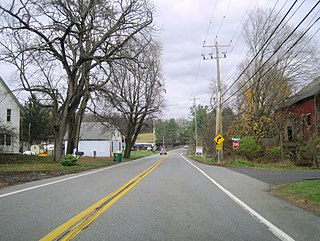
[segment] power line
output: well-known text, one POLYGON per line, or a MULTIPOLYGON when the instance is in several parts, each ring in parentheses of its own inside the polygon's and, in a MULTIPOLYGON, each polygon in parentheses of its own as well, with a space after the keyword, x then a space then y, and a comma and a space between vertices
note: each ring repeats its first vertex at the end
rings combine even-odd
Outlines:
POLYGON ((222 26, 226 17, 228 11, 231 1, 232 0, 230 0, 227 6, 227 8, 225 14, 224 14, 219 27, 218 31, 216 35, 217 38, 219 34, 222 26))
POLYGON ((218 0, 216 0, 214 8, 212 13, 208 27, 206 32, 205 37, 203 44, 203 46, 206 42, 206 40, 210 30, 210 27, 212 23, 214 17, 217 4, 218 0))
MULTIPOLYGON (((307 29, 294 43, 274 64, 272 64, 271 67, 260 77, 262 78, 274 68, 283 58, 287 53, 291 51, 294 47, 307 33, 314 25, 314 24, 320 20, 320 17, 318 17, 311 26, 310 25, 307 29)), ((247 88, 239 94, 237 96, 233 96, 237 93, 243 88, 245 84, 249 82, 254 76, 266 63, 273 55, 252 75, 252 76, 246 81, 244 85, 243 85, 235 92, 222 103, 224 103, 228 102, 232 97, 238 97, 243 94, 255 85, 259 80, 259 79, 255 81, 247 88)), ((316 31, 317 33, 320 29, 320 28, 316 31)), ((279 50, 278 48, 275 53, 279 50)), ((318 4, 320 2, 319 0, 318 4)), ((314 33, 313 37, 315 35, 314 33)))
MULTIPOLYGON (((291 6, 285 15, 277 25, 275 29, 272 32, 268 38, 265 42, 252 59, 247 66, 241 73, 238 77, 228 88, 222 95, 223 96, 232 88, 245 72, 253 62, 258 56, 267 44, 271 39, 274 34, 280 26, 290 12, 293 8, 295 4, 296 4, 298 0, 295 0, 295 1, 291 6)), ((286 38, 286 39, 278 49, 278 50, 274 52, 272 56, 277 52, 284 43, 285 42, 286 42, 288 38, 286 38)), ((240 90, 245 84, 238 89, 240 90)), ((237 90, 236 92, 232 94, 234 94, 238 92, 237 90)), ((290 37, 292 34, 288 36, 290 37)), ((248 82, 247 80, 246 84, 248 82)))
MULTIPOLYGON (((238 43, 239 40, 241 36, 241 34, 244 30, 244 28, 242 28, 242 30, 239 35, 235 43, 232 47, 231 51, 229 52, 229 56, 231 57, 232 54, 235 47, 238 43)), ((239 24, 235 34, 233 36, 230 42, 233 42, 233 40, 236 35, 236 34, 243 22, 245 17, 248 13, 248 9, 247 9, 244 16, 239 24)), ((276 8, 279 2, 279 0, 277 0, 272 9, 267 19, 269 19, 276 8)), ((287 1, 282 5, 281 9, 280 9, 275 17, 276 19, 280 13, 289 0, 285 0, 287 1)), ((250 52, 248 52, 245 57, 243 61, 240 63, 244 63, 249 57, 250 52)), ((227 81, 231 79, 233 75, 237 74, 236 73, 236 69, 230 76, 231 77, 227 78, 227 81)), ((223 64, 222 69, 223 70, 227 63, 229 59, 233 59, 231 58, 228 58, 226 62, 225 60, 224 66, 223 64)), ((244 45, 240 52, 241 54, 243 50, 245 46, 244 45)), ((267 20, 262 28, 263 29, 267 22, 267 20)), ((257 6, 257 2, 254 8, 254 10, 257 6)))
MULTIPOLYGON (((205 35, 203 43, 203 45, 205 45, 207 38, 209 34, 211 28, 210 28, 213 21, 213 20, 215 13, 216 8, 218 1, 219 0, 216 0, 215 5, 212 12, 209 24, 206 32, 205 35)), ((200 70, 200 66, 201 60, 200 57, 198 62, 197 69, 197 70, 195 82, 197 83, 198 81, 199 74, 200 70)), ((206 53, 203 52, 203 50, 204 50, 202 46, 201 56, 206 53)), ((207 70, 207 68, 206 68, 203 75, 203 80, 205 75, 205 74, 207 70)), ((198 89, 198 84, 197 87, 198 89)))

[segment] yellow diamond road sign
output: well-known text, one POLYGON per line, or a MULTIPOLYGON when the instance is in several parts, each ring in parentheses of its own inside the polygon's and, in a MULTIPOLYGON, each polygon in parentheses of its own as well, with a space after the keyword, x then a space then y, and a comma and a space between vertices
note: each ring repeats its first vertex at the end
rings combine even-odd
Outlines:
POLYGON ((222 144, 224 140, 225 140, 221 134, 218 134, 214 139, 214 140, 218 145, 222 144))

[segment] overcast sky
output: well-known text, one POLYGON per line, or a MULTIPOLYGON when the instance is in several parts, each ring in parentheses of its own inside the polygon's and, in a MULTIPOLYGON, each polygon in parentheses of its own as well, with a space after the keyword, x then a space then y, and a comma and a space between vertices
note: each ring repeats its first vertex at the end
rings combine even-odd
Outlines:
MULTIPOLYGON (((282 9, 282 13, 286 12, 295 0, 183 0, 155 0, 156 7, 157 11, 156 16, 156 24, 160 29, 159 36, 163 46, 163 67, 165 75, 167 108, 164 111, 163 118, 173 118, 188 117, 189 109, 193 102, 193 97, 197 97, 197 104, 205 104, 209 105, 210 95, 209 81, 216 80, 216 60, 202 60, 201 54, 205 51, 207 55, 213 51, 209 48, 202 48, 204 41, 206 46, 213 45, 217 37, 218 44, 228 45, 232 39, 231 47, 225 48, 221 48, 220 52, 227 52, 227 58, 220 59, 221 73, 221 81, 228 87, 235 79, 234 74, 237 67, 246 54, 247 50, 243 40, 242 31, 242 27, 247 17, 249 12, 258 7, 263 8, 272 8, 276 5, 276 13, 282 9)), ((301 7, 290 21, 289 24, 296 25, 311 9, 318 0, 299 0, 296 5, 297 7, 302 3, 301 7)), ((312 18, 319 15, 320 6, 318 5, 309 19, 306 23, 310 22, 312 18)), ((319 21, 312 30, 313 33, 319 28, 320 24, 319 21)), ((319 42, 320 34, 319 33, 313 38, 319 42)))
MULTIPOLYGON (((263 8, 275 8, 277 13, 282 9, 282 17, 289 8, 293 4, 294 0, 150 0, 154 1, 156 9, 155 18, 156 25, 159 30, 158 34, 163 47, 163 55, 162 60, 167 92, 165 96, 166 100, 166 108, 164 109, 162 118, 188 118, 189 110, 193 103, 193 97, 197 98, 197 104, 209 105, 210 101, 210 81, 216 80, 216 60, 203 60, 201 54, 205 53, 207 59, 212 52, 212 48, 202 48, 204 41, 206 46, 213 45, 217 37, 218 44, 228 45, 232 39, 230 47, 220 49, 222 57, 222 52, 226 52, 227 58, 220 59, 221 79, 222 83, 227 87, 238 77, 236 74, 237 67, 244 58, 247 52, 243 39, 242 27, 248 16, 249 12, 258 7, 263 8)), ((319 0, 298 0, 292 13, 302 4, 289 23, 294 26, 303 18, 319 0)), ((10 79, 11 69, 7 68, 2 65, 1 72, 1 76, 7 83, 11 87, 10 79)), ((310 23, 315 16, 320 17, 320 3, 305 23, 310 23)), ((319 29, 320 23, 319 21, 311 31, 313 34, 319 29)), ((320 44, 320 30, 314 38, 320 44)))

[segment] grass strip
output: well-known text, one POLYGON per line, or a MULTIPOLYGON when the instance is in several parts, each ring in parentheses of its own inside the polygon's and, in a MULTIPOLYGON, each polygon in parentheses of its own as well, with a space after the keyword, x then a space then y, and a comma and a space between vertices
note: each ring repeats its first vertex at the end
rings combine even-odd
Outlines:
POLYGON ((203 157, 199 156, 191 155, 186 155, 189 157, 197 161, 205 164, 221 166, 227 167, 244 168, 254 168, 258 169, 275 170, 319 170, 319 168, 305 167, 297 166, 290 162, 286 161, 282 162, 266 163, 258 163, 251 161, 243 159, 236 159, 223 161, 219 163, 217 161, 212 158, 203 157))
POLYGON ((320 217, 320 180, 305 180, 305 181, 287 184, 278 185, 272 187, 270 191, 275 195, 292 203, 299 207, 312 212, 320 217))
POLYGON ((277 190, 286 195, 295 195, 302 199, 306 200, 308 202, 320 205, 320 180, 303 180, 305 181, 293 183, 280 185, 277 188, 277 190))

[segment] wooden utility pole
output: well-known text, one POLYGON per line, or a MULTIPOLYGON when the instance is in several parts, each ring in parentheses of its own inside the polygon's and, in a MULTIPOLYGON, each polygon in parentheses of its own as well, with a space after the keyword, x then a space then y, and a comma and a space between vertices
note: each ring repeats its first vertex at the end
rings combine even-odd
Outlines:
POLYGON ((195 147, 197 150, 198 144, 198 139, 197 124, 197 109, 196 100, 200 98, 197 98, 193 97, 194 104, 192 105, 194 105, 195 115, 195 122, 194 120, 195 124, 195 147))
MULTIPOLYGON (((207 46, 202 46, 205 47, 215 49, 215 55, 214 57, 212 52, 210 55, 210 59, 216 59, 217 67, 217 99, 216 118, 216 136, 220 134, 221 136, 222 134, 222 108, 221 91, 221 87, 220 70, 220 66, 219 59, 222 58, 226 58, 226 54, 224 53, 223 57, 219 57, 219 48, 226 47, 230 47, 230 44, 226 45, 219 45, 217 40, 216 39, 215 45, 207 46)), ((218 163, 223 159, 223 145, 221 142, 221 151, 217 149, 218 163)), ((203 54, 203 59, 206 60, 205 56, 203 54)))

